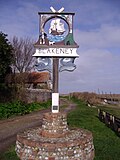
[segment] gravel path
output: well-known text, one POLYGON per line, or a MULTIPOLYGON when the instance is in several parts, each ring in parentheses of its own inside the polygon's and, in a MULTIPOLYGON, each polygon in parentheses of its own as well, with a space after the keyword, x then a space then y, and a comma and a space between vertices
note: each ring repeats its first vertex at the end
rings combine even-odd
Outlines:
MULTIPOLYGON (((6 120, 1 120, 0 123, 0 152, 2 152, 6 150, 6 149, 10 147, 10 145, 15 144, 16 139, 16 135, 20 132, 22 132, 27 129, 30 128, 37 127, 42 125, 42 121, 43 113, 49 112, 51 110, 49 109, 45 110, 43 110, 35 112, 32 113, 27 115, 21 116, 17 116, 17 117, 6 120)), ((71 103, 71 102, 63 98, 60 101, 60 106, 66 105, 67 107, 64 108, 63 111, 64 112, 68 113, 69 112, 74 109, 75 109, 76 105, 71 103)))

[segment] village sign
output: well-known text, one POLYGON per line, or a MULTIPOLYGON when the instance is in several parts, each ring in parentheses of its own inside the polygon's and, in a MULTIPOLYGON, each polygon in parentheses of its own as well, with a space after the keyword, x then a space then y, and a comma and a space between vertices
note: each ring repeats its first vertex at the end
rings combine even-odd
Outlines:
POLYGON ((80 57, 77 53, 77 48, 79 47, 75 41, 74 42, 73 31, 73 17, 75 13, 69 13, 63 12, 64 10, 63 6, 59 11, 57 11, 52 7, 50 7, 50 8, 52 12, 40 12, 38 13, 40 17, 40 32, 38 41, 34 44, 35 48, 35 53, 33 56, 37 58, 36 67, 38 71, 42 71, 47 70, 53 73, 53 84, 52 103, 52 112, 54 113, 58 113, 59 111, 59 102, 58 83, 58 72, 67 71, 73 71, 76 69, 76 65, 74 63, 75 58, 80 57))

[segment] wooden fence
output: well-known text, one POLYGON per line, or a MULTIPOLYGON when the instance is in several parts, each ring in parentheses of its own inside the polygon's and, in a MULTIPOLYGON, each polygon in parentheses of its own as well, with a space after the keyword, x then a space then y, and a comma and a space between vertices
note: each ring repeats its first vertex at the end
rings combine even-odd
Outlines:
POLYGON ((100 121, 102 121, 104 123, 113 130, 115 131, 118 136, 120 136, 120 118, 115 117, 115 116, 107 112, 103 111, 100 109, 98 109, 98 114, 100 121))

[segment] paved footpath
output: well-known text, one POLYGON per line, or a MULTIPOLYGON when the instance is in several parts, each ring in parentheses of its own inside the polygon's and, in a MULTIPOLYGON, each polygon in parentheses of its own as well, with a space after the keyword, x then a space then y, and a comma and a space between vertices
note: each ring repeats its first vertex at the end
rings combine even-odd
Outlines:
MULTIPOLYGON (((27 129, 30 128, 37 127, 42 125, 42 120, 43 114, 50 111, 50 109, 46 109, 48 110, 43 110, 34 112, 30 114, 22 116, 18 116, 14 118, 11 118, 7 120, 0 120, 0 153, 6 150, 11 146, 9 145, 15 144, 17 134, 20 132, 22 132, 27 129)), ((63 109, 64 110, 62 111, 67 113, 74 109, 75 109, 76 105, 65 99, 61 99, 60 102, 60 106, 65 105, 67 105, 67 107, 63 109)))

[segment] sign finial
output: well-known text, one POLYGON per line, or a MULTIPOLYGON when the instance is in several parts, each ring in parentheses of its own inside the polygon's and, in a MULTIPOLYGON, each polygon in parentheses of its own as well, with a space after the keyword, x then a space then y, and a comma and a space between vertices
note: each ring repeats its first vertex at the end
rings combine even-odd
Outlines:
POLYGON ((60 13, 64 11, 64 7, 63 7, 57 11, 51 6, 50 8, 53 13, 60 13))

